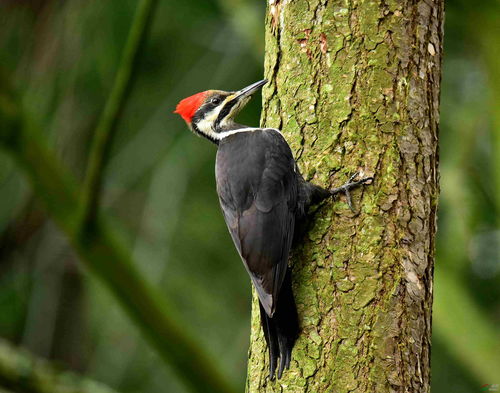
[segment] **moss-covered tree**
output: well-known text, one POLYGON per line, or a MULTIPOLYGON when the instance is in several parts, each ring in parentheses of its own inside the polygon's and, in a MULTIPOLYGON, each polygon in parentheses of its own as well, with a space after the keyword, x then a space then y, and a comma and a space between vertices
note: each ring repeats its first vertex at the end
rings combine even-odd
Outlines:
POLYGON ((311 229, 291 258, 294 276, 294 285, 302 332, 294 350, 291 368, 279 382, 268 380, 267 350, 260 327, 258 306, 254 300, 247 392, 429 392, 432 285, 438 187, 438 149, 439 93, 442 46, 443 1, 269 0, 267 9, 265 73, 270 82, 264 91, 263 125, 282 129, 292 148, 305 177, 326 187, 342 184, 354 172, 376 176, 374 184, 352 194, 360 213, 351 213, 343 199, 320 206, 311 229))

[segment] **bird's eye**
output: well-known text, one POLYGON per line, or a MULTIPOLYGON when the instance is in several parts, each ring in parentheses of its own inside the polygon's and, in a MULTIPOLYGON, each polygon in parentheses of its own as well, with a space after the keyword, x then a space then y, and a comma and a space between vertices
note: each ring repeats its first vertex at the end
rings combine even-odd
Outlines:
POLYGON ((213 97, 215 98, 212 98, 210 102, 215 105, 218 105, 221 101, 221 99, 217 97, 213 97))

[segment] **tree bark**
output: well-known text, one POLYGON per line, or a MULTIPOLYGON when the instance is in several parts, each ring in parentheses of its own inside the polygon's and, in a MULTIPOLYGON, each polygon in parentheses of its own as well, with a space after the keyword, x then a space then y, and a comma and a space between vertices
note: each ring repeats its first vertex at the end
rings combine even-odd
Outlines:
POLYGON ((439 91, 442 48, 443 0, 411 1, 387 1, 269 0, 266 19, 266 48, 265 73, 270 82, 264 90, 262 120, 264 126, 280 128, 289 142, 305 178, 326 187, 338 186, 357 170, 364 176, 375 175, 375 184, 353 192, 353 200, 360 213, 352 214, 343 199, 326 203, 317 210, 312 228, 292 255, 294 289, 302 331, 293 353, 291 367, 279 381, 269 381, 267 347, 260 327, 258 305, 254 295, 251 345, 249 356, 247 392, 429 392, 432 288, 438 183, 438 153, 439 91))

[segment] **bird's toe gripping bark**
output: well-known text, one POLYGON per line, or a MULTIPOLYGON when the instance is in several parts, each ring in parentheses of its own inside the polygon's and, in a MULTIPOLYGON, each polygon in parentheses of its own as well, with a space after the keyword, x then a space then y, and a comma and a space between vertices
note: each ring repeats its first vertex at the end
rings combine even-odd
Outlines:
POLYGON ((355 212, 352 202, 350 191, 352 189, 362 185, 368 185, 372 183, 374 177, 367 177, 357 180, 355 180, 359 173, 355 172, 349 179, 348 182, 339 187, 329 190, 330 194, 334 196, 340 193, 345 193, 348 205, 352 212, 355 212))

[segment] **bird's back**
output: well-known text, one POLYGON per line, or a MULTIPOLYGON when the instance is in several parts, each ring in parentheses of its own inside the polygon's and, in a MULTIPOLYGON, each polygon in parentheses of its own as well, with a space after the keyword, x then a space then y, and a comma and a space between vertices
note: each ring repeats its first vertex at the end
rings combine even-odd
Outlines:
POLYGON ((280 288, 284 278, 295 225, 295 213, 297 202, 297 183, 293 156, 287 143, 278 131, 270 129, 239 132, 224 138, 219 145, 216 163, 217 192, 228 228, 256 288, 263 306, 267 314, 273 316, 280 288))

